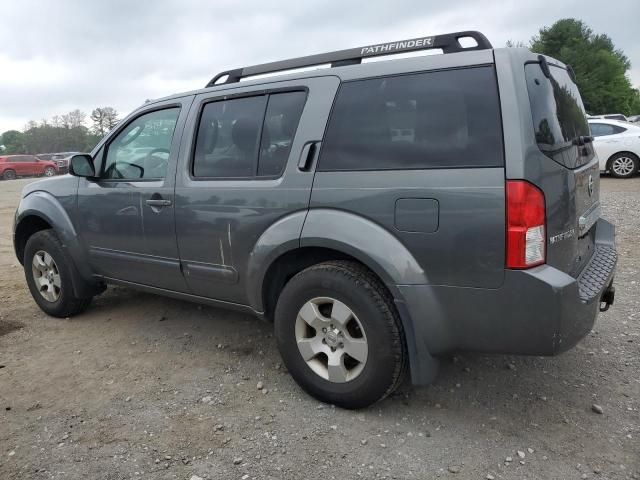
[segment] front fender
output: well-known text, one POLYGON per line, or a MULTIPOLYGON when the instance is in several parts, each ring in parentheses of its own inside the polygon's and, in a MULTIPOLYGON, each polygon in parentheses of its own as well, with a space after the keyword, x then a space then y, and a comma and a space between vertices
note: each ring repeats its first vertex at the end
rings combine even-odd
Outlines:
MULTIPOLYGON (((35 191, 26 195, 21 201, 16 212, 14 228, 14 248, 17 255, 18 249, 16 232, 20 229, 21 223, 31 216, 35 216, 47 222, 55 232, 63 246, 74 261, 75 267, 80 276, 87 282, 92 281, 92 274, 84 251, 81 246, 76 230, 65 208, 57 198, 45 191, 35 191)), ((64 197, 62 201, 73 202, 74 196, 64 197)))

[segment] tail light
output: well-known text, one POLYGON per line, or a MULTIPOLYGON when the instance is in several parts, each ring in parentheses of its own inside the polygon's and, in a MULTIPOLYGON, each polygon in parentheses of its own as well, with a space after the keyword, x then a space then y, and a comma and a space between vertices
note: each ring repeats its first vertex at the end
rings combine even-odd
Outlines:
POLYGON ((524 269, 545 263, 546 259, 546 214, 544 194, 541 190, 526 181, 516 180, 506 182, 506 267, 514 269, 524 269))

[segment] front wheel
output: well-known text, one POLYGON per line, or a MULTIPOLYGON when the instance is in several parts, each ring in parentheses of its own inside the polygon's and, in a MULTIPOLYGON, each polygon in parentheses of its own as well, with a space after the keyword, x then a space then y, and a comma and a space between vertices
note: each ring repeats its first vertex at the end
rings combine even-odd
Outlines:
POLYGON ((407 358, 402 325, 390 294, 374 274, 358 263, 346 261, 331 261, 312 266, 294 276, 285 286, 278 300, 275 313, 275 328, 277 343, 285 364, 295 380, 308 392, 319 400, 346 408, 364 408, 382 399, 394 391, 404 378, 407 358))
POLYGON ((52 167, 46 167, 44 171, 44 176, 48 177, 52 177, 56 175, 56 170, 52 167))
POLYGON ((16 179, 16 172, 13 170, 5 170, 3 173, 3 179, 6 180, 12 180, 16 179))
POLYGON ((612 157, 609 163, 611 174, 617 178, 631 178, 637 173, 640 167, 640 161, 638 157, 631 153, 618 153, 612 157))
POLYGON ((91 298, 80 298, 75 296, 72 281, 73 261, 64 250, 58 238, 52 230, 42 230, 32 235, 26 243, 23 263, 27 283, 32 296, 40 308, 49 315, 56 317, 70 317, 83 311, 91 303, 91 298))

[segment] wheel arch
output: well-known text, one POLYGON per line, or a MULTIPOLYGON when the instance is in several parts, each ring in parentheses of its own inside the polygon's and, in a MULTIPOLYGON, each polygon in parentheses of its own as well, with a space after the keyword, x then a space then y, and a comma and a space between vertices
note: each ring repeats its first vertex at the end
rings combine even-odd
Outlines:
POLYGON ((14 247, 15 253, 20 263, 23 264, 25 247, 28 240, 32 235, 39 231, 53 228, 50 222, 39 214, 29 213, 22 218, 16 225, 14 233, 14 247))
POLYGON ((426 273, 406 247, 391 233, 377 224, 361 216, 347 212, 331 209, 314 209, 309 211, 299 211, 277 221, 263 233, 257 241, 250 255, 247 272, 247 297, 252 308, 258 312, 265 312, 262 293, 269 269, 282 268, 284 261, 304 267, 312 265, 314 260, 351 259, 359 262, 376 274, 396 298, 400 295, 396 285, 428 284, 426 273))
POLYGON ((424 343, 415 338, 414 320, 410 315, 398 285, 427 283, 426 274, 403 244, 388 231, 371 221, 351 213, 326 209, 318 209, 296 220, 289 218, 276 223, 291 222, 287 227, 298 226, 302 229, 299 238, 289 238, 286 242, 284 233, 264 233, 271 241, 259 242, 264 250, 267 244, 271 244, 271 255, 267 255, 258 248, 251 254, 253 265, 250 269, 249 294, 250 303, 254 310, 264 313, 264 317, 271 320, 279 294, 289 279, 309 266, 329 260, 349 260, 357 262, 373 272, 390 292, 403 324, 409 357, 410 370, 413 384, 427 384, 434 380, 437 370, 437 362, 430 354, 424 343), (278 238, 284 241, 275 247, 272 242, 278 238), (332 229, 326 229, 323 225, 331 225, 332 229), (350 235, 341 234, 351 231, 350 235))
POLYGON ((35 233, 44 229, 52 229, 73 261, 74 277, 73 281, 75 293, 79 296, 89 296, 100 289, 93 277, 89 264, 80 244, 77 233, 69 216, 63 207, 53 195, 42 191, 36 191, 23 198, 16 213, 13 239, 15 254, 22 265, 24 258, 24 250, 29 237, 35 233))

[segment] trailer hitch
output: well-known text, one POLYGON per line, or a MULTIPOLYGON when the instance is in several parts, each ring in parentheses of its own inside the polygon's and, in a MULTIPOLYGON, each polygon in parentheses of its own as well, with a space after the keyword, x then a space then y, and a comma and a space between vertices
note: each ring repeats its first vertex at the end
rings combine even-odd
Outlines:
POLYGON ((615 288, 611 284, 605 291, 602 295, 600 299, 600 304, 599 308, 600 312, 604 312, 608 310, 610 306, 614 303, 615 295, 615 288))

